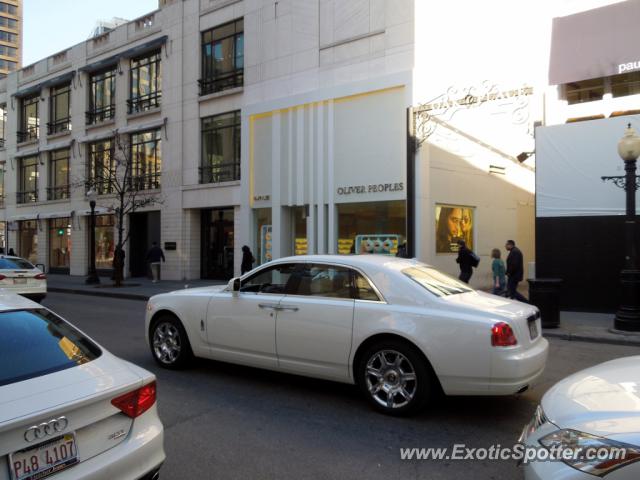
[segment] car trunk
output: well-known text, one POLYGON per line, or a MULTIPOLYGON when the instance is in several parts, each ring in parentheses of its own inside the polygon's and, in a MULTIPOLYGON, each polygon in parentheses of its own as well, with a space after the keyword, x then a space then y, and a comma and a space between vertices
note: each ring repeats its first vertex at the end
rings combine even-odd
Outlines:
POLYGON ((108 353, 104 353, 100 358, 86 364, 24 381, 0 387, 0 480, 9 480, 9 454, 37 446, 69 433, 74 433, 77 454, 80 463, 117 445, 125 439, 134 421, 111 404, 111 400, 142 385, 142 379, 122 362, 108 353), (69 424, 58 432, 52 432, 37 439, 28 438, 27 429, 64 417, 60 424, 69 424))
POLYGON ((16 269, 14 270, 4 269, 0 271, 0 288, 7 287, 13 288, 14 287, 18 288, 23 287, 32 287, 37 286, 46 281, 47 280, 35 278, 43 272, 37 269, 16 269))
POLYGON ((491 314, 496 322, 503 321, 509 323, 515 332, 518 342, 522 345, 527 346, 535 342, 541 338, 541 322, 539 316, 536 316, 537 309, 533 306, 520 302, 478 291, 471 292, 443 297, 442 300, 450 304, 454 304, 459 308, 471 312, 480 310, 482 312, 491 314), (531 323, 536 324, 532 329, 537 335, 532 335, 530 328, 531 323))

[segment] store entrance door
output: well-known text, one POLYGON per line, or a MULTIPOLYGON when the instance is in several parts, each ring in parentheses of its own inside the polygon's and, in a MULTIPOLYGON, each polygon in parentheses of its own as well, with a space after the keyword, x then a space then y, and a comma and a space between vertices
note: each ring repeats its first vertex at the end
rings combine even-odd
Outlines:
POLYGON ((146 260, 147 253, 154 241, 160 245, 160 212, 141 212, 131 214, 129 220, 130 235, 129 244, 129 259, 130 273, 131 277, 144 277, 149 275, 149 267, 146 260))
POLYGON ((201 237, 202 239, 202 245, 201 278, 206 279, 227 280, 233 277, 234 259, 234 212, 233 208, 227 208, 225 209, 212 209, 203 211, 201 223, 202 229, 201 237))

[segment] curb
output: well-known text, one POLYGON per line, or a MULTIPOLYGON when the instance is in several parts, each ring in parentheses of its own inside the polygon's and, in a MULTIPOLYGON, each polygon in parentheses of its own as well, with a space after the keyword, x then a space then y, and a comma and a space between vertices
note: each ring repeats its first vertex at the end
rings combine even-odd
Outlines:
POLYGON ((77 295, 95 296, 142 301, 148 301, 151 296, 143 294, 122 293, 94 291, 82 289, 78 289, 59 287, 48 287, 48 292, 58 293, 79 294, 77 295))
POLYGON ((568 341, 578 341, 592 343, 609 344, 613 345, 632 346, 640 346, 640 338, 631 338, 627 337, 615 338, 606 338, 584 335, 568 333, 564 333, 545 330, 543 329, 542 335, 547 338, 556 338, 568 341))

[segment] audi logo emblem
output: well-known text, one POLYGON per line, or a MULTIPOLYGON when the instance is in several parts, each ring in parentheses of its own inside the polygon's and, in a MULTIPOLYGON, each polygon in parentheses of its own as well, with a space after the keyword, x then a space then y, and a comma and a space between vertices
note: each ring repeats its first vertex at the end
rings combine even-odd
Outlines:
POLYGON ((62 416, 61 417, 36 425, 29 427, 25 432, 24 437, 27 442, 31 442, 63 431, 68 427, 68 421, 66 417, 62 416))

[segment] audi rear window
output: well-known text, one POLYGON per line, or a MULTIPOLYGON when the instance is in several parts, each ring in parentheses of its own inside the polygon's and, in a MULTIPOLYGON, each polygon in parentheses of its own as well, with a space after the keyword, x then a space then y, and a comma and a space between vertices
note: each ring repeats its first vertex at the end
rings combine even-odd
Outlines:
POLYGON ((17 258, 0 258, 0 269, 25 270, 31 270, 35 268, 31 263, 23 259, 17 258))
POLYGON ((0 386, 26 380, 87 363, 101 356, 101 349, 66 322, 52 313, 44 309, 8 311, 0 313, 0 386))

